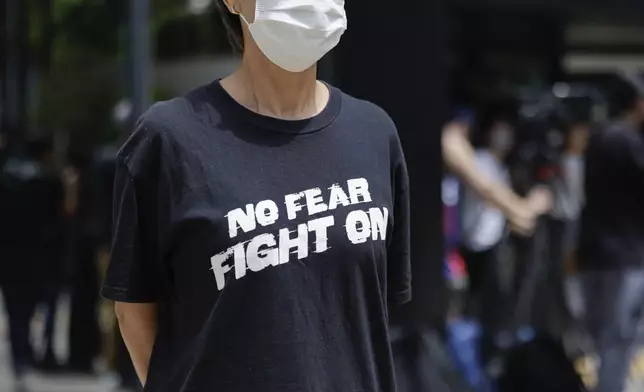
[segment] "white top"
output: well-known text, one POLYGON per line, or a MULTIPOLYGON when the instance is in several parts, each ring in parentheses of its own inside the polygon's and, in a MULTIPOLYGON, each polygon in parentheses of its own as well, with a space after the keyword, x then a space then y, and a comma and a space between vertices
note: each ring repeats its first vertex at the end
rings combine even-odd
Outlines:
MULTIPOLYGON (((462 237, 463 243, 469 250, 477 252, 487 250, 495 246, 502 240, 505 233, 506 219, 502 212, 485 201, 471 188, 465 186, 462 204, 462 237)), ((476 160, 478 168, 493 181, 509 185, 510 183, 510 178, 508 170, 506 166, 486 149, 480 149, 476 151, 476 160)))
POLYGON ((556 182, 554 189, 554 203, 552 212, 552 216, 558 219, 567 220, 574 220, 578 219, 585 201, 584 188, 584 169, 585 167, 583 157, 567 154, 563 154, 561 162, 561 179, 556 182))

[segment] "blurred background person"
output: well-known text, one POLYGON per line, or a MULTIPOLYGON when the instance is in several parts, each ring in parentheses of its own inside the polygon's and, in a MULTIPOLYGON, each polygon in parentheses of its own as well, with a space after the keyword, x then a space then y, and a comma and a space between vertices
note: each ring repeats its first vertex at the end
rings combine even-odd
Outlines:
POLYGON ((590 122, 583 120, 564 120, 563 128, 565 137, 564 148, 559 164, 559 177, 554 187, 553 209, 551 215, 553 224, 550 228, 553 234, 553 238, 561 238, 554 244, 559 244, 554 251, 561 261, 561 267, 573 268, 574 258, 579 242, 580 221, 581 213, 585 200, 584 189, 585 155, 590 135, 590 122))
POLYGON ((100 334, 98 320, 98 308, 99 276, 97 262, 97 246, 100 228, 96 214, 96 180, 93 176, 91 161, 87 152, 75 152, 70 154, 69 160, 64 172, 64 176, 69 195, 66 199, 65 209, 69 219, 69 249, 70 261, 68 289, 70 298, 69 341, 69 353, 66 366, 68 370, 74 373, 92 374, 94 370, 94 362, 100 351, 100 334))
POLYGON ((57 182, 60 189, 61 203, 58 207, 60 211, 58 221, 52 229, 57 230, 48 250, 53 262, 49 268, 40 304, 44 309, 44 327, 42 339, 44 346, 42 355, 37 360, 35 365, 39 371, 48 372, 55 372, 61 370, 61 360, 55 352, 55 341, 58 311, 60 301, 64 292, 66 280, 66 262, 69 258, 69 241, 70 227, 69 223, 73 216, 76 206, 78 196, 77 191, 77 174, 67 166, 63 171, 58 171, 53 174, 59 177, 57 182))
POLYGON ((492 353, 495 328, 504 315, 497 261, 497 249, 505 235, 508 221, 514 231, 523 235, 530 235, 536 227, 537 219, 548 210, 551 201, 549 192, 543 188, 536 188, 525 198, 518 195, 512 189, 505 159, 513 147, 515 135, 514 123, 515 113, 504 104, 496 102, 486 107, 478 128, 479 133, 474 135, 473 120, 463 117, 447 124, 443 131, 443 154, 447 166, 462 181, 460 203, 460 229, 461 253, 466 262, 469 286, 463 311, 465 318, 458 322, 452 320, 449 324, 451 345, 454 359, 464 371, 471 386, 479 391, 489 391, 492 383, 485 375, 485 363, 492 353), (462 342, 456 347, 457 336, 467 331, 473 342, 469 345, 478 358, 474 361, 467 356, 473 351, 463 350, 462 342), (471 132, 478 148, 474 148, 469 139, 471 132), (473 324, 466 320, 471 317, 477 321, 473 324))
POLYGON ((577 327, 572 313, 569 308, 565 288, 568 272, 574 272, 574 259, 579 243, 580 218, 585 199, 584 190, 585 154, 590 134, 590 124, 587 120, 564 118, 555 121, 557 135, 562 136, 562 145, 557 149, 558 153, 553 163, 553 175, 549 181, 553 194, 553 206, 547 221, 548 255, 544 265, 546 286, 540 285, 539 297, 540 301, 532 317, 539 320, 538 324, 543 331, 559 337, 577 327))
POLYGON ((524 198, 515 193, 512 188, 499 181, 495 181, 477 167, 475 150, 468 137, 471 129, 471 124, 458 120, 449 123, 443 128, 442 143, 443 158, 448 167, 465 185, 475 191, 483 200, 502 211, 514 230, 521 233, 530 233, 535 227, 537 218, 548 209, 551 203, 551 195, 543 189, 534 190, 528 197, 524 198))
POLYGON ((584 290, 587 329, 594 337, 600 361, 598 392, 623 390, 631 361, 637 349, 636 344, 641 337, 641 325, 644 320, 644 143, 641 132, 644 121, 644 91, 638 81, 625 79, 618 80, 613 87, 611 101, 614 107, 614 120, 591 138, 586 161, 585 192, 586 202, 583 214, 579 262, 584 290))
MULTIPOLYGON (((506 218, 501 210, 491 205, 478 194, 474 188, 465 185, 461 206, 462 216, 462 245, 461 252, 466 264, 469 277, 469 292, 467 301, 466 312, 480 322, 483 333, 481 352, 484 362, 489 356, 489 351, 492 345, 495 324, 499 319, 501 292, 498 267, 498 250, 506 232, 506 218)), ((473 135, 478 147, 475 151, 477 169, 493 183, 507 188, 511 187, 509 170, 505 160, 513 147, 515 129, 509 112, 497 105, 492 105, 483 115, 478 134, 473 135)))
POLYGON ((30 324, 37 304, 42 300, 49 306, 55 293, 50 289, 58 279, 61 266, 61 229, 63 210, 63 187, 60 179, 55 170, 53 148, 50 140, 37 140, 29 143, 25 155, 8 158, 4 165, 1 179, 3 196, 1 246, 1 263, 2 289, 8 320, 12 362, 15 379, 20 386, 23 382, 25 374, 33 366, 35 358, 30 339, 30 324))

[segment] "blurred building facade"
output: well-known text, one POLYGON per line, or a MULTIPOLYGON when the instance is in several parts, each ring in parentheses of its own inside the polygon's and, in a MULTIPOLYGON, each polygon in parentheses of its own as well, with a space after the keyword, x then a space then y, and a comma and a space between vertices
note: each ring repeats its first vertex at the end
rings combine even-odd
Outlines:
POLYGON ((644 69, 644 4, 636 0, 598 1, 577 0, 564 2, 553 0, 535 0, 516 2, 501 0, 486 0, 480 1, 460 0, 452 3, 449 10, 450 30, 449 34, 451 79, 455 84, 455 100, 468 99, 472 96, 481 97, 496 89, 509 89, 516 85, 551 84, 558 81, 585 81, 599 83, 609 75, 624 70, 644 69))

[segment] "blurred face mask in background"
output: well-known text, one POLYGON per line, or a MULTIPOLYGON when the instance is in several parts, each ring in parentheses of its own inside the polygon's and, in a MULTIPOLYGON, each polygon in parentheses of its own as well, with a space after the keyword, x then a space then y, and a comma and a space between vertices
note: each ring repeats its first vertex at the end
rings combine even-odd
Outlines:
POLYGON ((240 15, 241 19, 246 23, 252 36, 260 49, 268 59, 280 67, 291 72, 301 72, 309 68, 319 61, 323 56, 336 46, 347 27, 347 19, 344 7, 345 0, 256 0, 255 20, 250 24, 244 16, 240 15))

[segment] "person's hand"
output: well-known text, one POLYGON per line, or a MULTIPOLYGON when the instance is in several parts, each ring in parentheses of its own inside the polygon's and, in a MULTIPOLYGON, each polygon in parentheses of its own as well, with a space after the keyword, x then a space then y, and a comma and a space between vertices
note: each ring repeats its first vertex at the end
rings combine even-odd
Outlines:
POLYGON ((528 204, 529 208, 539 215, 542 215, 548 212, 552 207, 553 202, 551 193, 547 187, 541 186, 537 186, 530 191, 526 199, 528 204))
POLYGON ((529 204, 526 199, 522 199, 513 206, 507 217, 509 224, 511 230, 520 235, 527 236, 533 233, 536 226, 537 220, 540 214, 537 213, 529 204))
POLYGON ((552 207, 552 195, 547 187, 539 186, 532 189, 526 198, 520 200, 512 207, 507 217, 510 224, 510 229, 518 234, 526 236, 532 234, 536 226, 537 221, 540 216, 548 212, 552 207))
POLYGON ((67 187, 72 187, 78 184, 79 177, 78 173, 74 168, 70 167, 67 167, 63 170, 62 175, 63 182, 67 187))

